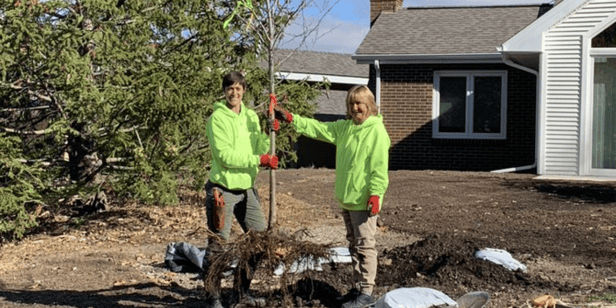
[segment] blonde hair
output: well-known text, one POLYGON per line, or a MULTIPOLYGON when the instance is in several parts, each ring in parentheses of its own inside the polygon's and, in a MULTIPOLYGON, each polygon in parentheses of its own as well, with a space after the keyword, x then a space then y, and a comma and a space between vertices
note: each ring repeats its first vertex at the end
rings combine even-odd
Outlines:
POLYGON ((363 85, 356 85, 349 90, 347 94, 346 100, 347 118, 350 118, 351 110, 350 103, 357 101, 358 98, 366 98, 368 102, 367 104, 370 114, 374 116, 378 115, 378 110, 375 102, 375 98, 371 90, 367 86, 363 85))

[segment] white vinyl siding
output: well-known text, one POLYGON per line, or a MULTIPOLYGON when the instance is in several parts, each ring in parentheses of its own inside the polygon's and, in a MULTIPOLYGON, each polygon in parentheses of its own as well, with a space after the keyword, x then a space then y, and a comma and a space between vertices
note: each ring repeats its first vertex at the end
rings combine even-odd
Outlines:
POLYGON ((544 119, 542 124, 545 134, 542 141, 543 145, 542 154, 543 158, 542 169, 539 173, 554 175, 580 175, 580 155, 582 132, 582 114, 583 93, 583 80, 590 77, 582 73, 585 68, 585 61, 584 44, 590 44, 589 40, 584 42, 584 35, 616 12, 616 0, 590 0, 545 33, 543 40, 543 48, 544 90, 544 119))

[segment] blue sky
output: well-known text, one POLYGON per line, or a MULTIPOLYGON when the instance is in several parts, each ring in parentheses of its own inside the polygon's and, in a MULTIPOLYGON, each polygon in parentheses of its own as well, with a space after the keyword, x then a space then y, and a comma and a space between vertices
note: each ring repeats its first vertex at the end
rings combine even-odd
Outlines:
MULTIPOLYGON (((339 0, 335 3, 338 0, 315 0, 318 6, 326 6, 332 9, 325 16, 321 22, 319 28, 308 39, 304 48, 308 50, 353 54, 369 30, 369 0, 339 0)), ((552 2, 549 0, 405 0, 403 7, 418 6, 459 6, 492 5, 535 4, 552 2)), ((323 16, 322 10, 314 7, 306 11, 305 15, 307 19, 323 16)), ((298 44, 298 39, 291 42, 283 42, 282 48, 295 48, 298 44)), ((298 26, 288 28, 288 33, 297 33, 298 26)), ((287 35, 288 38, 292 36, 287 35)))

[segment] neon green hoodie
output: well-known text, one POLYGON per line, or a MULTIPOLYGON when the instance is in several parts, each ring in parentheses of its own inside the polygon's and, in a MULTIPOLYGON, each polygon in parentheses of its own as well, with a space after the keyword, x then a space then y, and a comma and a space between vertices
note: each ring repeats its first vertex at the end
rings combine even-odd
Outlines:
POLYGON ((210 181, 232 190, 247 189, 253 187, 259 168, 260 155, 268 152, 270 145, 269 137, 261 131, 258 116, 254 111, 249 109, 242 103, 240 113, 237 114, 227 107, 225 101, 215 103, 213 113, 206 125, 206 134, 209 141, 212 154, 212 167, 210 173, 210 181))
POLYGON ((390 140, 383 124, 382 115, 371 116, 360 125, 355 125, 352 120, 344 120, 333 122, 321 122, 293 114, 293 124, 296 130, 306 136, 322 141, 334 144, 337 148, 336 155, 336 176, 335 189, 340 208, 351 211, 366 211, 368 198, 372 195, 378 195, 382 201, 389 184, 388 175, 388 167, 390 140))

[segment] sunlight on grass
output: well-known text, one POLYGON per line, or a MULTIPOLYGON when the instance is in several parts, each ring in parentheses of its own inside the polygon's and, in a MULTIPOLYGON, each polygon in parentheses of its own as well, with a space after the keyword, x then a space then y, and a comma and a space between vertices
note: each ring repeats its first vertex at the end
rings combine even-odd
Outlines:
POLYGON ((592 296, 588 298, 589 303, 590 302, 599 300, 603 301, 607 301, 611 303, 616 304, 616 294, 610 293, 605 293, 605 294, 597 296, 592 296))

